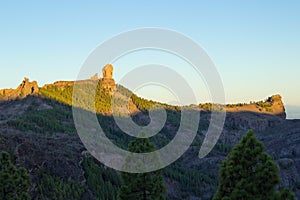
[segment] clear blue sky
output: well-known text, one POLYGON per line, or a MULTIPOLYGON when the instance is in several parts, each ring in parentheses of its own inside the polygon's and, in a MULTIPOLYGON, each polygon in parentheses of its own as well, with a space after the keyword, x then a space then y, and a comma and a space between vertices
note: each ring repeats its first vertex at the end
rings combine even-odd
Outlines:
POLYGON ((32 1, 0 1, 0 65, 1 69, 0 78, 0 88, 15 88, 25 76, 38 81, 40 85, 58 80, 70 80, 75 79, 82 64, 92 50, 102 42, 119 33, 136 28, 149 27, 159 27, 175 30, 192 38, 204 48, 215 63, 223 81, 227 102, 246 102, 263 99, 272 94, 280 93, 283 97, 286 105, 300 106, 300 1, 237 1, 163 1, 159 0, 147 1, 32 1))

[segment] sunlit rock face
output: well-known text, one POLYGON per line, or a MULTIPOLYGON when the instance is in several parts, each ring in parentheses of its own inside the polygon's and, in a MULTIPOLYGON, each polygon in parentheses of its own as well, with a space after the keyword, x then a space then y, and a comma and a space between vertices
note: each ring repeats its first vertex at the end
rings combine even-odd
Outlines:
POLYGON ((103 88, 107 90, 108 90, 109 93, 111 93, 116 89, 116 85, 114 79, 112 78, 113 76, 113 66, 110 64, 106 64, 108 65, 104 66, 102 70, 103 78, 100 78, 100 82, 101 88, 103 88))
POLYGON ((15 89, 6 89, 0 90, 0 100, 12 100, 20 98, 21 99, 26 97, 29 95, 31 95, 38 94, 39 90, 39 88, 37 82, 35 81, 30 82, 28 78, 24 78, 24 79, 20 85, 15 89))

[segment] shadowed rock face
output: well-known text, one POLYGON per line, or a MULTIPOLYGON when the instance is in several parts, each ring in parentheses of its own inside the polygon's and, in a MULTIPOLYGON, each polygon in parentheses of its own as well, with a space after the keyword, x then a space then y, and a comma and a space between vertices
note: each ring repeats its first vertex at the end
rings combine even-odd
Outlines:
POLYGON ((13 100, 18 98, 22 98, 21 99, 26 97, 29 95, 33 95, 38 93, 39 92, 39 88, 37 83, 36 81, 30 82, 28 78, 24 78, 24 79, 20 85, 15 89, 6 89, 0 90, 0 100, 13 100))

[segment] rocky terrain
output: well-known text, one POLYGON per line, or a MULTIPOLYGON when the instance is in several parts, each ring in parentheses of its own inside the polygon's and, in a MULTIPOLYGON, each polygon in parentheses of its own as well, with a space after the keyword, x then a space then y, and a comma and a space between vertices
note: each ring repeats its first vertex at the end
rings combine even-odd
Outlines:
POLYGON ((226 111, 230 113, 235 112, 252 112, 266 114, 270 114, 280 116, 283 118, 286 118, 286 115, 284 106, 282 101, 282 97, 278 94, 276 95, 274 95, 268 98, 264 101, 252 102, 249 104, 245 104, 227 105, 226 110, 226 111))
POLYGON ((19 98, 23 98, 29 95, 31 95, 38 94, 39 90, 39 89, 38 85, 36 81, 30 82, 28 78, 24 78, 24 79, 20 85, 15 89, 4 89, 0 90, 0 100, 13 100, 19 98))
MULTIPOLYGON (((65 182, 75 182, 86 188, 82 199, 95 199, 95 194, 87 184, 86 172, 82 165, 83 158, 90 156, 77 135, 72 118, 71 108, 66 99, 70 92, 74 83, 61 81, 38 88, 37 83, 25 79, 17 89, 0 90, 0 150, 8 151, 13 155, 15 164, 26 168, 30 175, 31 181, 30 193, 34 199, 42 199, 40 186, 41 172, 65 182), (57 94, 57 99, 50 98, 52 94, 57 94)), ((280 95, 274 95, 266 100, 249 104, 227 105, 226 121, 220 139, 211 153, 203 159, 198 158, 199 149, 210 120, 210 110, 200 105, 201 115, 198 133, 193 144, 180 159, 164 170, 164 180, 166 184, 169 199, 210 199, 216 190, 217 184, 218 171, 222 161, 230 151, 231 147, 237 143, 243 134, 250 129, 254 130, 257 137, 264 143, 266 150, 278 164, 280 168, 281 185, 278 187, 289 187, 300 199, 300 120, 286 120, 284 107, 280 95)), ((169 119, 164 127, 153 141, 157 147, 163 146, 175 136, 178 127, 177 123, 181 113, 170 105, 168 115, 169 119)), ((129 138, 119 136, 120 130, 114 125, 109 116, 98 113, 99 123, 106 124, 111 140, 125 148, 129 138)), ((132 117, 137 123, 147 124, 148 116, 141 106, 151 104, 151 102, 135 98, 131 99, 130 109, 134 111, 132 117)), ((96 164, 107 170, 103 165, 94 160, 96 164)))

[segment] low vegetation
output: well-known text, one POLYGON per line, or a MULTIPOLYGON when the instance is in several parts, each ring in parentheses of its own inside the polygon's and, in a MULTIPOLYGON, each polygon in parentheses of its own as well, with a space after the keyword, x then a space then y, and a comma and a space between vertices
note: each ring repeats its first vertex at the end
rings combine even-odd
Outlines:
POLYGON ((39 180, 38 187, 39 192, 42 199, 55 199, 59 200, 72 199, 77 200, 82 199, 84 193, 86 189, 87 188, 83 186, 79 183, 70 181, 64 181, 57 177, 54 177, 43 172, 40 176, 39 180))
POLYGON ((38 133, 46 134, 50 134, 54 132, 57 132, 70 134, 74 134, 76 133, 74 125, 72 119, 73 121, 71 110, 66 107, 64 109, 56 108, 41 110, 35 110, 31 112, 26 112, 26 114, 8 122, 8 125, 12 126, 19 130, 24 131, 30 131, 38 133))
POLYGON ((30 181, 29 176, 25 168, 21 167, 16 167, 12 162, 10 156, 10 154, 4 151, 1 151, 0 156, 0 199, 7 200, 27 200, 31 199, 29 194, 28 191, 30 185, 30 181))
POLYGON ((91 158, 84 157, 84 159, 82 165, 85 172, 86 182, 87 186, 92 192, 95 199, 103 200, 108 199, 114 200, 117 199, 117 194, 121 184, 120 182, 120 178, 119 177, 115 171, 109 168, 107 168, 100 164, 95 163, 91 158))
MULTIPOLYGON (((219 180, 211 168, 216 166, 209 166, 208 163, 191 166, 183 158, 178 160, 161 171, 153 173, 135 175, 117 172, 104 166, 92 158, 83 156, 80 167, 84 172, 85 181, 80 182, 71 180, 54 175, 42 167, 37 182, 37 190, 34 197, 44 199, 97 199, 101 200, 110 199, 141 199, 145 193, 148 199, 171 199, 175 196, 168 196, 163 183, 171 184, 179 194, 173 194, 179 199, 191 198, 191 194, 204 199, 211 199, 219 182, 219 187, 214 199, 239 199, 243 198, 266 199, 270 198, 285 199, 293 199, 293 195, 287 188, 277 192, 278 179, 278 170, 271 159, 264 152, 263 148, 252 133, 248 133, 235 148, 228 144, 217 143, 211 154, 225 156, 229 153, 220 170, 219 180), (243 163, 258 161, 260 165, 254 165, 253 170, 267 168, 256 175, 253 171, 242 171, 242 178, 236 172, 243 168, 249 168, 243 163), (263 179, 264 185, 259 186, 264 189, 256 188, 253 192, 250 188, 256 184, 261 184, 254 181, 263 179), (138 192, 133 189, 137 187, 141 188, 138 192), (245 159, 244 155, 251 156, 245 159), (207 189, 211 192, 206 195, 207 189), (150 180, 145 182, 140 180, 150 180)), ((40 89, 40 99, 49 106, 40 110, 40 104, 33 101, 24 114, 8 120, 7 125, 23 132, 30 132, 43 134, 51 139, 53 133, 64 133, 73 138, 76 132, 72 116, 72 99, 73 85, 68 85, 63 88, 53 85, 40 89)), ((97 116, 99 122, 107 137, 115 144, 121 148, 125 149, 129 146, 132 151, 143 148, 139 144, 133 145, 134 137, 129 136, 117 127, 112 116, 107 115, 111 108, 111 96, 104 90, 99 89, 95 97, 97 116)), ((158 104, 166 108, 167 122, 157 135, 149 139, 151 148, 159 149, 169 143, 173 138, 178 130, 181 118, 179 107, 162 104, 158 104)), ((118 91, 125 96, 130 96, 131 100, 141 112, 131 117, 136 123, 147 124, 149 120, 147 117, 149 109, 159 103, 138 97, 122 86, 118 86, 118 91)), ((209 120, 202 117, 196 138, 191 147, 198 153, 206 129, 209 124, 209 120)), ((208 103, 197 105, 201 110, 223 112, 224 107, 220 105, 213 105, 208 103)), ((255 103, 256 106, 262 107, 267 110, 272 108, 264 104, 255 103)), ((244 104, 232 104, 225 107, 239 106, 243 108, 244 104)), ((237 126, 227 127, 228 130, 238 130, 237 126)), ((24 187, 25 197, 29 186, 24 187)))

